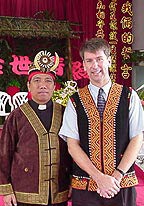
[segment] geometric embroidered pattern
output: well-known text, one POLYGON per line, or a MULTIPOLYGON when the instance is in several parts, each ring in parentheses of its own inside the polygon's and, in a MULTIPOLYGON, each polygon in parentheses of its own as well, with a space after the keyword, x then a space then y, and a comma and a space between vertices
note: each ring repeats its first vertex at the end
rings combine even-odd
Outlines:
MULTIPOLYGON (((91 182, 91 188, 89 184, 90 184, 90 180, 86 179, 87 178, 82 178, 78 179, 77 177, 73 177, 72 180, 72 188, 78 189, 85 190, 88 188, 88 191, 95 191, 97 190, 97 186, 93 180, 91 182)), ((125 188, 134 186, 138 184, 138 179, 136 177, 135 172, 131 172, 127 174, 125 174, 125 175, 122 179, 120 184, 121 188, 125 188)))
POLYGON ((116 157, 115 159, 116 155, 115 134, 115 126, 116 128, 115 121, 115 114, 116 114, 119 103, 122 90, 122 86, 114 83, 110 89, 107 101, 104 113, 103 124, 103 157, 105 161, 104 162, 104 173, 110 175, 112 174, 115 168, 116 162, 115 163, 116 157))
MULTIPOLYGON (((120 99, 123 87, 117 83, 113 83, 109 93, 108 97, 103 114, 102 134, 103 134, 101 137, 101 127, 100 116, 97 108, 90 94, 89 90, 87 86, 81 89, 79 89, 79 97, 82 104, 87 115, 89 124, 89 129, 88 138, 90 147, 89 150, 90 154, 90 158, 92 162, 98 170, 102 171, 102 166, 104 171, 104 173, 110 175, 114 172, 116 165, 116 160, 115 129, 115 114, 116 114, 120 99), (103 162, 101 165, 101 160, 103 160, 103 162)), ((72 182, 72 187, 79 189, 84 189, 88 188, 89 191, 96 191, 97 185, 95 181, 90 177, 89 181, 83 177, 79 179, 77 176, 77 180, 74 176, 72 182)), ((132 176, 126 175, 122 178, 121 185, 121 187, 126 187, 133 186, 137 184, 137 179, 134 173, 132 176)))

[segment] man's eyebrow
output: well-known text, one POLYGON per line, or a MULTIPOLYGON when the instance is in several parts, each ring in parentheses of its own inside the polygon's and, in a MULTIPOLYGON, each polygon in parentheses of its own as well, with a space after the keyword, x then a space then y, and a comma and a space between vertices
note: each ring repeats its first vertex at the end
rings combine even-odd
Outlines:
POLYGON ((52 80, 52 78, 51 77, 47 77, 44 79, 48 79, 52 80))
POLYGON ((85 58, 85 60, 91 60, 93 58, 87 57, 89 58, 85 58))
POLYGON ((32 78, 34 79, 40 79, 40 77, 36 76, 34 77, 32 78))

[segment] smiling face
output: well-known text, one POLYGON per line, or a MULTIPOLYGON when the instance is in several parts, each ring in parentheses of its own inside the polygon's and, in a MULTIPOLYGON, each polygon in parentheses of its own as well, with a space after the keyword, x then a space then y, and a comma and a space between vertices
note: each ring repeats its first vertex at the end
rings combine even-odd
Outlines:
POLYGON ((53 94, 53 92, 55 88, 55 84, 53 79, 52 76, 51 76, 47 74, 38 74, 34 75, 31 79, 30 82, 27 83, 28 89, 31 92, 32 98, 36 103, 41 104, 46 104, 51 98, 53 94))
POLYGON ((83 62, 84 68, 87 72, 89 76, 90 80, 92 84, 97 86, 100 87, 104 86, 108 82, 110 78, 109 76, 109 72, 108 70, 111 64, 111 59, 110 55, 108 58, 102 49, 98 49, 100 50, 95 50, 95 52, 93 52, 85 51, 84 54, 83 62))

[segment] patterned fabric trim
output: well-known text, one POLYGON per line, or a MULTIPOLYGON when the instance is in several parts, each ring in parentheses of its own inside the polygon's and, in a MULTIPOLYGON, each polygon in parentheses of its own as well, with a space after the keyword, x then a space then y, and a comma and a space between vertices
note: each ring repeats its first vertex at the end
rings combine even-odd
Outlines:
MULTIPOLYGON (((90 149, 89 147, 90 158, 93 163, 96 167, 98 169, 106 174, 111 175, 115 169, 116 165, 116 156, 115 133, 115 128, 116 124, 115 121, 115 117, 119 103, 123 87, 124 86, 114 83, 111 88, 110 91, 106 104, 103 115, 104 116, 104 120, 102 126, 101 126, 99 113, 97 109, 90 93, 87 86, 79 90, 79 97, 85 111, 88 119, 89 131, 88 137, 89 145, 91 145, 90 149)), ((97 186, 96 182, 92 180, 92 178, 91 177, 89 181, 84 178, 85 179, 79 179, 73 178, 72 183, 74 188, 83 188, 86 186, 87 189, 91 191, 95 191, 97 187, 97 186)), ((125 176, 122 181, 122 187, 126 187, 134 185, 136 185, 136 177, 133 176, 130 181, 127 179, 131 179, 127 176, 125 176)))
POLYGON ((53 203, 57 203, 66 201, 66 196, 68 192, 69 191, 65 191, 61 193, 58 193, 58 167, 56 163, 60 164, 59 163, 59 146, 58 135, 57 137, 58 130, 61 124, 62 115, 61 114, 61 105, 57 104, 54 103, 54 111, 53 115, 52 124, 49 134, 48 134, 46 130, 40 121, 36 114, 27 102, 20 107, 22 111, 25 115, 29 121, 31 125, 35 131, 38 137, 39 147, 39 194, 31 193, 16 192, 15 191, 18 202, 28 203, 35 204, 41 204, 43 205, 48 204, 49 187, 51 184, 52 192, 51 196, 52 202, 53 203), (45 167, 44 165, 50 164, 54 163, 52 167, 51 168, 51 176, 49 176, 50 172, 50 167, 45 167), (55 182, 51 181, 46 181, 44 180, 49 180, 51 178, 55 178, 55 182), (45 148, 56 148, 49 150, 45 150, 45 148), (50 157, 49 152, 51 152, 51 163, 50 161, 50 157), (45 134, 46 138, 42 138, 45 134), (51 142, 51 138, 53 138, 53 142, 51 142), (55 161, 58 160, 58 162, 55 161))
POLYGON ((122 86, 114 83, 111 88, 110 91, 106 104, 106 107, 103 116, 104 116, 103 127, 103 157, 104 169, 104 173, 110 175, 112 174, 116 166, 116 161, 115 163, 116 158, 116 154, 115 135, 115 129, 116 125, 115 121, 115 117, 119 103, 122 91, 122 86))
POLYGON ((68 191, 69 190, 67 190, 63 192, 59 192, 58 194, 58 188, 59 190, 58 183, 58 165, 60 165, 60 159, 59 146, 58 135, 57 135, 59 131, 61 125, 62 119, 61 109, 61 105, 59 104, 54 103, 54 111, 51 128, 49 133, 50 145, 51 148, 57 148, 56 150, 52 150, 51 152, 52 164, 53 162, 51 169, 51 177, 52 177, 56 180, 50 182, 51 184, 51 192, 52 190, 51 198, 52 204, 59 203, 67 201, 68 191))
POLYGON ((122 180, 120 185, 121 185, 122 188, 135 186, 136 185, 138 184, 138 180, 135 174, 135 171, 134 171, 130 173, 126 173, 122 180))
POLYGON ((92 98, 88 89, 88 87, 86 87, 84 88, 79 90, 79 94, 80 100, 83 106, 87 116, 88 120, 89 130, 88 137, 89 141, 89 145, 91 145, 90 149, 89 147, 90 153, 90 158, 94 165, 101 170, 102 170, 101 165, 101 150, 100 133, 100 118, 99 113, 92 98), (94 144, 94 148, 93 146, 94 144))
POLYGON ((85 178, 79 178, 73 177, 72 179, 72 183, 71 181, 72 188, 84 190, 86 190, 87 186, 89 181, 85 178))
MULTIPOLYGON (((86 190, 88 188, 89 191, 95 191, 97 190, 97 186, 94 181, 90 181, 93 183, 91 183, 91 187, 89 187, 89 185, 90 179, 88 179, 84 177, 85 178, 81 177, 73 177, 72 180, 72 188, 83 190, 86 190)), ((125 188, 134 186, 138 184, 138 182, 137 178, 135 174, 135 172, 131 172, 131 173, 124 174, 126 175, 123 177, 120 186, 121 184, 121 188, 125 188)))
POLYGON ((13 189, 11 184, 3 184, 5 185, 0 185, 0 194, 5 195, 7 195, 13 193, 13 189))

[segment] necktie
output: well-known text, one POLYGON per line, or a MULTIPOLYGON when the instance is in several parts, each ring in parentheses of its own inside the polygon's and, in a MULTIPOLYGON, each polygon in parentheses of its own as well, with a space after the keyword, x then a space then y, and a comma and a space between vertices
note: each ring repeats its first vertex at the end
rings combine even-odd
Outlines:
POLYGON ((104 92, 102 88, 100 88, 98 93, 97 102, 97 108, 99 112, 100 116, 100 120, 102 121, 103 117, 103 113, 105 105, 105 100, 103 96, 103 92, 104 92))

